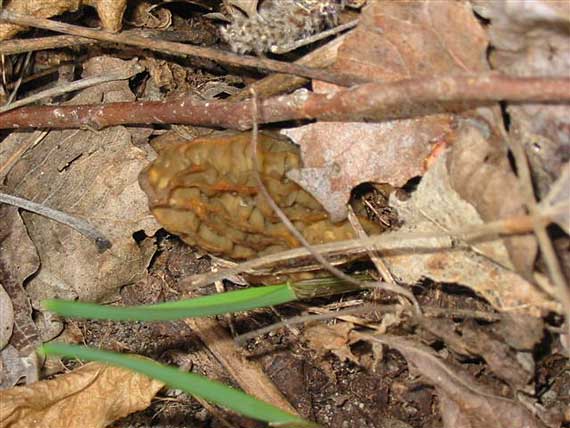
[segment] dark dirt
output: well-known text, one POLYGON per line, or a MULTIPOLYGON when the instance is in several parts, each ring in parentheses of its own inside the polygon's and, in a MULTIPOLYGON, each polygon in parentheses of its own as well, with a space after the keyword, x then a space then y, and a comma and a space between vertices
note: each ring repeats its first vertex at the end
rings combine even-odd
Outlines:
MULTIPOLYGON (((438 398, 433 388, 423 383, 421 377, 411 374, 404 358, 397 351, 387 350, 374 372, 351 362, 341 361, 331 353, 316 352, 303 337, 283 328, 248 342, 243 354, 259 361, 268 375, 301 415, 333 428, 359 427, 366 428, 428 428, 442 426, 438 411, 438 398)), ((84 321, 73 321, 69 329, 77 342, 117 351, 138 353, 231 383, 224 369, 204 347, 198 338, 183 322, 131 323, 84 321)), ((177 299, 182 292, 177 284, 181 277, 206 270, 209 265, 207 259, 197 257, 190 248, 174 238, 163 236, 159 240, 160 252, 156 255, 146 280, 124 288, 117 304, 141 304, 177 299)), ((248 427, 257 425, 219 410, 215 414, 203 408, 197 401, 178 391, 163 390, 147 409, 115 423, 114 427, 128 428, 143 427, 224 426, 221 416, 233 426, 248 427)), ((462 288, 425 283, 413 289, 423 305, 432 307, 489 311, 487 304, 462 288)), ((393 332, 406 335, 413 331, 452 361, 459 362, 481 382, 504 394, 508 389, 502 381, 490 372, 483 360, 476 358, 466 359, 446 350, 442 340, 421 329, 415 329, 407 322, 393 332)), ((567 359, 550 356, 543 360, 538 371, 545 405, 557 400, 569 401, 567 359)), ((232 323, 237 335, 281 320, 271 310, 258 310, 250 313, 234 315, 232 323)), ((278 308, 282 318, 297 315, 301 312, 296 304, 278 308)), ((347 296, 345 300, 366 297, 366 292, 347 296)), ((365 353, 370 351, 364 347, 352 351, 365 353)), ((227 326, 227 319, 219 318, 220 323, 227 326)), ((320 298, 318 304, 327 303, 320 298)))

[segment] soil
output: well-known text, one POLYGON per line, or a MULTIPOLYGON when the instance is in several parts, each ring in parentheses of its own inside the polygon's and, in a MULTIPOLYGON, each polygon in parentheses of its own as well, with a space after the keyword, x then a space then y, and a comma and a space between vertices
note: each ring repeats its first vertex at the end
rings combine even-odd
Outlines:
MULTIPOLYGON (((406 361, 397 351, 387 350, 372 371, 351 361, 341 361, 337 356, 313 349, 303 335, 303 327, 283 328, 249 341, 242 351, 247 357, 259 361, 270 378, 301 415, 331 428, 359 427, 364 428, 433 428, 442 426, 438 409, 438 398, 433 388, 423 383, 421 378, 410 372, 406 361)), ((67 330, 75 332, 76 340, 89 345, 117 351, 138 353, 232 384, 231 379, 220 364, 183 321, 153 323, 123 322, 72 321, 67 330)), ((178 285, 181 277, 209 269, 209 261, 194 254, 192 249, 173 237, 162 235, 159 239, 160 250, 153 261, 147 280, 123 288, 118 305, 152 303, 177 299, 183 291, 178 285)), ((260 425, 220 410, 204 409, 200 403, 180 391, 163 389, 147 409, 116 422, 114 428, 155 427, 167 428, 192 426, 211 427, 233 426, 251 427, 260 425)), ((489 310, 485 303, 462 288, 426 283, 413 289, 423 305, 458 309, 489 310)), ((239 314, 231 318, 218 317, 219 322, 235 335, 263 327, 300 313, 300 305, 285 305, 276 312, 268 309, 239 314)), ((543 360, 539 372, 546 399, 568 397, 568 378, 567 360, 550 356, 543 360)), ((463 366, 481 381, 497 390, 504 390, 504 384, 491 373, 482 360, 462 361, 463 366)), ((355 354, 371 353, 365 344, 355 344, 352 349, 355 354)), ((344 302, 368 297, 364 292, 345 296, 344 302)), ((303 302, 303 306, 322 305, 335 300, 320 299, 314 302, 303 302)), ((433 346, 444 348, 443 344, 434 339, 433 346)), ((411 330, 405 326, 400 328, 400 333, 411 330)), ((448 352, 451 361, 456 358, 448 352)))

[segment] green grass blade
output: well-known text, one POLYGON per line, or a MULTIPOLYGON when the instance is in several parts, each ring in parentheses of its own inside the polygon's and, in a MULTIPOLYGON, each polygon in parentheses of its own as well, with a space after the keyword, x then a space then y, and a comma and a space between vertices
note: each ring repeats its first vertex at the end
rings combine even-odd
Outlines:
POLYGON ((132 370, 161 381, 173 388, 182 390, 190 394, 245 416, 258 420, 281 426, 310 427, 317 427, 318 425, 300 418, 260 400, 254 398, 238 390, 196 374, 182 371, 176 368, 162 365, 156 362, 131 356, 74 345, 55 343, 48 343, 41 346, 40 351, 48 355, 56 355, 68 358, 77 358, 83 360, 96 361, 132 370))
POLYGON ((185 318, 217 315, 248 310, 276 305, 296 300, 296 295, 288 284, 250 288, 196 298, 150 305, 145 305, 126 307, 113 306, 61 300, 47 300, 43 302, 44 308, 62 316, 69 317, 123 321, 156 321, 173 320, 185 318))

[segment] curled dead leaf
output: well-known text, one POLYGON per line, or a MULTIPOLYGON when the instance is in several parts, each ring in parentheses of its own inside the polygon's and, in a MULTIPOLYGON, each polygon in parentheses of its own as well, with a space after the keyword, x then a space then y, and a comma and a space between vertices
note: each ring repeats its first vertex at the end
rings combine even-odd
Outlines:
MULTIPOLYGON (((4 0, 4 8, 9 11, 24 15, 30 15, 42 18, 47 18, 67 12, 73 12, 85 5, 95 7, 99 16, 104 30, 115 32, 120 30, 122 23, 122 17, 127 5, 127 0, 8 0, 4 0)), ((4 23, 0 23, 0 40, 9 39, 26 28, 17 25, 4 23)))
MULTIPOLYGON (((474 129, 460 135, 451 150, 444 152, 424 176, 417 189, 408 201, 391 200, 404 224, 401 230, 411 232, 430 232, 460 230, 465 227, 484 223, 483 215, 455 189, 452 183, 457 183, 470 191, 475 201, 483 195, 496 195, 484 200, 490 212, 503 212, 502 217, 518 213, 519 205, 515 182, 506 190, 503 183, 512 172, 497 167, 504 163, 483 162, 486 156, 479 154, 494 152, 474 129)), ((413 283, 425 276, 439 282, 461 284, 467 286, 489 301, 492 306, 501 311, 517 309, 537 317, 549 310, 560 310, 559 305, 540 292, 538 288, 513 271, 513 264, 507 243, 500 240, 473 245, 468 249, 459 247, 447 252, 403 251, 383 251, 384 261, 395 276, 406 283, 413 283)), ((433 238, 434 247, 441 247, 442 240, 448 242, 449 238, 433 238)), ((513 248, 525 252, 525 239, 514 241, 517 246, 521 241, 523 246, 513 248)))
POLYGON ((500 428, 522 427, 529 428, 546 428, 545 424, 531 413, 522 403, 496 395, 481 385, 477 381, 467 374, 450 367, 444 362, 434 355, 433 351, 421 344, 397 337, 389 336, 370 336, 371 340, 376 340, 397 350, 404 356, 413 369, 421 375, 423 379, 436 388, 440 399, 440 409, 445 428, 485 428, 489 427, 500 428))
POLYGON ((156 393, 163 387, 162 383, 125 369, 106 366, 98 363, 90 363, 69 373, 59 376, 52 380, 37 382, 28 386, 22 386, 0 391, 0 425, 12 428, 26 428, 34 426, 40 428, 66 428, 71 426, 86 428, 104 428, 112 422, 133 412, 147 408, 156 393))

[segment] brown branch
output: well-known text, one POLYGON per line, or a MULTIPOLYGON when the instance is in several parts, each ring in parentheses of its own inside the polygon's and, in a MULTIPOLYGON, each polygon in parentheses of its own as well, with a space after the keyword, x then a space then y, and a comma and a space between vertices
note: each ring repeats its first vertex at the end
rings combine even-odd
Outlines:
MULTIPOLYGON (((339 91, 333 95, 317 94, 302 90, 292 94, 270 98, 260 102, 260 123, 269 123, 299 119, 316 119, 328 121, 378 121, 416 117, 450 111, 454 112, 500 101, 544 103, 570 103, 570 78, 522 78, 490 74, 478 76, 446 76, 427 79, 410 79, 386 84, 370 83, 339 91)), ((88 126, 98 129, 109 126, 131 124, 185 124, 198 126, 227 128, 245 130, 251 127, 251 103, 247 101, 236 102, 224 101, 204 101, 187 98, 156 102, 146 101, 127 103, 112 103, 99 105, 52 106, 26 107, 0 115, 0 129, 28 127, 63 128, 73 128, 88 126)))
POLYGON ((179 43, 146 38, 130 34, 117 34, 64 23, 52 20, 17 14, 3 9, 0 13, 0 21, 31 27, 39 28, 82 37, 148 49, 179 56, 191 56, 204 58, 223 63, 294 75, 321 80, 344 86, 349 86, 364 81, 355 76, 341 74, 308 67, 301 65, 263 58, 240 55, 216 49, 179 43))
POLYGON ((33 51, 53 49, 97 43, 95 40, 75 36, 65 35, 55 36, 27 39, 17 39, 0 42, 0 54, 9 55, 24 53, 33 51))

